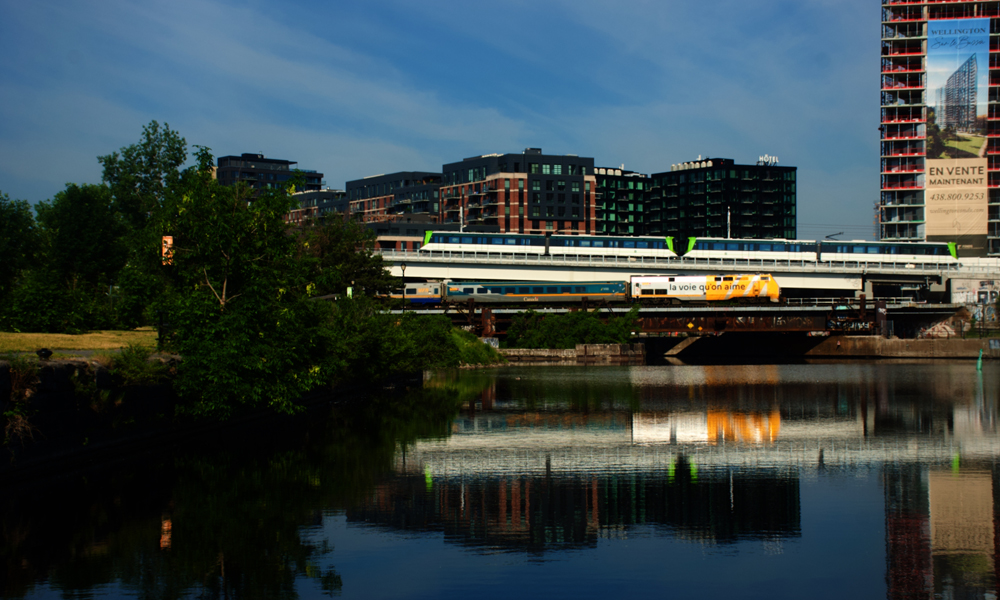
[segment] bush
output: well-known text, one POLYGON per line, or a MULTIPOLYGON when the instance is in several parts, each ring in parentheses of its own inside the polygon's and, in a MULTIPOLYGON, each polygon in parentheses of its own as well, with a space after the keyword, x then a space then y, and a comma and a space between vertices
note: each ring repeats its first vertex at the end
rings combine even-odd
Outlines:
POLYGON ((508 331, 506 345, 511 348, 558 349, 572 349, 578 344, 621 344, 628 343, 638 315, 638 306, 634 306, 628 313, 618 316, 609 316, 606 322, 601 319, 599 312, 577 311, 559 315, 555 314, 543 315, 531 310, 516 315, 508 331))

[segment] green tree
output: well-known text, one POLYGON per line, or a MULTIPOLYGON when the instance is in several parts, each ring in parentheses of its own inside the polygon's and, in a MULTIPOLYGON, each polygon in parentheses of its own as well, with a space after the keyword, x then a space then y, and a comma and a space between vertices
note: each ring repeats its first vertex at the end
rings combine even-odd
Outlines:
POLYGON ((7 194, 0 192, 0 302, 9 295, 22 272, 31 267, 34 261, 38 242, 36 225, 31 208, 27 202, 22 200, 11 200, 7 194))
POLYGON ((118 277, 116 316, 123 327, 134 327, 151 321, 150 308, 165 292, 165 282, 159 272, 163 218, 161 212, 167 204, 174 203, 181 192, 181 168, 187 159, 186 140, 166 125, 153 121, 143 127, 142 139, 137 143, 122 148, 117 152, 97 158, 103 166, 103 181, 110 188, 115 210, 120 214, 127 229, 128 263, 118 277))
POLYGON ((112 327, 116 324, 112 304, 113 282, 125 263, 124 227, 111 205, 110 193, 106 186, 69 184, 51 200, 37 204, 37 229, 34 259, 30 271, 23 271, 19 285, 8 294, 0 315, 0 325, 6 329, 46 332, 76 332, 88 329, 112 327))
POLYGON ((144 127, 141 141, 104 156, 97 157, 103 168, 103 182, 110 187, 115 206, 133 231, 141 231, 178 187, 181 173, 180 169, 187 159, 187 141, 165 123, 162 127, 154 120, 144 127))
POLYGON ((298 254, 296 239, 289 232, 283 216, 295 205, 287 190, 252 190, 245 186, 221 187, 210 175, 212 155, 205 148, 198 151, 198 165, 186 171, 180 184, 184 190, 165 207, 163 228, 175 237, 172 263, 161 267, 171 283, 166 304, 173 329, 171 346, 184 357, 175 387, 192 402, 187 408, 194 413, 226 416, 241 408, 269 406, 280 411, 295 412, 297 398, 328 378, 321 365, 329 339, 323 325, 329 321, 330 305, 308 300, 308 281, 298 254))
POLYGON ((46 245, 48 267, 72 290, 82 286, 104 286, 115 277, 126 261, 125 230, 121 221, 113 208, 110 190, 104 185, 85 185, 68 184, 65 190, 58 193, 51 202, 40 202, 37 207, 38 219, 46 245))
POLYGON ((307 259, 311 261, 311 278, 314 285, 313 293, 317 295, 342 294, 351 286, 363 293, 372 295, 387 294, 398 287, 399 279, 390 275, 380 255, 374 253, 375 245, 375 234, 358 222, 334 218, 303 229, 301 236, 302 251, 307 259))

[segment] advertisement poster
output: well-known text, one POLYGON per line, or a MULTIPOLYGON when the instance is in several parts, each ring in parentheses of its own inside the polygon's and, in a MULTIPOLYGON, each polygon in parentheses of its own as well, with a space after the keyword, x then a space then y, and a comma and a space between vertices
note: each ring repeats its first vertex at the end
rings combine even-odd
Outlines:
POLYGON ((925 200, 925 234, 928 241, 957 242, 960 256, 986 256, 988 186, 985 127, 987 118, 990 18, 933 20, 928 22, 927 77, 926 175, 925 200))
POLYGON ((967 158, 963 159, 927 159, 925 195, 925 233, 927 241, 940 242, 956 242, 960 257, 986 256, 988 223, 988 182, 986 158, 967 158))

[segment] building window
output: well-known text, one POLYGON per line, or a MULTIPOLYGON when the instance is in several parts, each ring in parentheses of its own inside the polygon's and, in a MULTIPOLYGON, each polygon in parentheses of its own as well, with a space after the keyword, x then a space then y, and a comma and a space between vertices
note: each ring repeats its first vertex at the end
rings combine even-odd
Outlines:
POLYGON ((547 206, 549 207, 546 207, 546 216, 549 217, 553 217, 554 215, 555 208, 551 206, 547 206))
POLYGON ((525 188, 525 180, 523 179, 519 179, 518 182, 518 189, 523 191, 525 188))
POLYGON ((545 186, 547 191, 552 191, 553 189, 554 184, 553 180, 546 180, 545 184, 547 185, 545 186))
POLYGON ((539 165, 534 163, 530 164, 529 165, 529 172, 532 174, 538 174, 539 172, 539 165))
POLYGON ((588 194, 591 190, 591 184, 590 182, 586 182, 585 185, 585 190, 588 194))
POLYGON ((536 217, 540 216, 540 207, 536 206, 533 206, 531 216, 536 217))
POLYGON ((566 184, 567 183, 563 180, 559 180, 561 181, 557 181, 557 189, 561 191, 565 190, 566 184))
POLYGON ((531 189, 534 191, 540 191, 541 189, 541 180, 532 180, 531 189))
POLYGON ((575 204, 579 204, 580 202, 579 194, 572 194, 572 203, 575 204))
POLYGON ((510 183, 510 179, 505 179, 505 190, 510 190, 511 186, 510 183))
POLYGON ((547 164, 543 164, 542 167, 542 174, 547 175, 551 174, 551 165, 547 164))
POLYGON ((571 184, 571 191, 574 192, 580 192, 580 182, 578 181, 573 181, 571 184))
POLYGON ((560 164, 555 164, 557 165, 553 165, 553 174, 556 175, 561 175, 562 173, 562 165, 560 164))
POLYGON ((537 203, 540 202, 540 193, 536 193, 538 192, 532 194, 532 198, 533 202, 537 203))

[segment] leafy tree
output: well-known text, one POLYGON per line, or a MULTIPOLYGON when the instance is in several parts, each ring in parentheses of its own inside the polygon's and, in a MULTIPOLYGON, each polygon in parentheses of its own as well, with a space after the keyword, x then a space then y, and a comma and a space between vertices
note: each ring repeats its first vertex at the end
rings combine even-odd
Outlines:
POLYGON ((143 127, 142 141, 107 155, 98 157, 98 161, 103 165, 103 181, 110 187, 115 207, 122 215, 133 231, 143 230, 152 217, 175 191, 180 180, 180 169, 187 159, 186 141, 165 123, 162 128, 156 120, 143 127))
POLYGON ((314 295, 344 294, 349 286, 368 294, 387 294, 398 287, 398 279, 389 274, 381 256, 373 252, 375 247, 375 234, 358 222, 335 218, 307 228, 301 234, 302 251, 311 262, 314 295))
POLYGON ((48 265, 72 290, 83 285, 95 286, 107 284, 125 264, 126 252, 123 236, 124 227, 112 207, 110 190, 104 185, 85 185, 68 184, 65 190, 58 193, 52 201, 39 203, 37 207, 38 220, 47 243, 48 265))
POLYGON ((117 152, 97 158, 103 166, 103 181, 110 188, 114 207, 123 220, 129 253, 128 264, 118 278, 116 316, 123 327, 134 327, 151 321, 148 309, 165 291, 165 283, 159 272, 163 217, 160 213, 165 205, 175 202, 177 194, 182 192, 181 179, 181 168, 187 159, 186 140, 166 125, 153 121, 143 127, 142 139, 137 143, 122 148, 117 152))
POLYGON ((109 295, 115 278, 125 263, 126 252, 122 235, 124 229, 117 215, 112 208, 109 190, 104 185, 69 185, 51 200, 37 204, 37 227, 31 230, 34 250, 31 270, 23 272, 18 286, 7 294, 6 302, 0 309, 0 327, 22 331, 59 332, 75 332, 93 328, 115 326, 115 320, 109 295))
POLYGON ((282 218, 295 203, 286 190, 252 190, 246 186, 222 187, 210 175, 212 157, 206 148, 198 152, 198 165, 185 172, 181 182, 184 192, 166 205, 164 229, 174 235, 173 263, 162 267, 168 275, 172 287, 167 304, 173 331, 172 347, 184 357, 175 387, 193 401, 188 410, 197 414, 229 415, 240 407, 270 406, 280 411, 295 412, 297 398, 326 379, 318 357, 326 356, 327 332, 320 326, 328 321, 330 305, 308 300, 306 281, 295 241, 282 218))
POLYGON ((38 241, 36 224, 29 204, 22 200, 11 200, 8 195, 0 192, 0 302, 9 294, 22 272, 32 266, 38 241))

